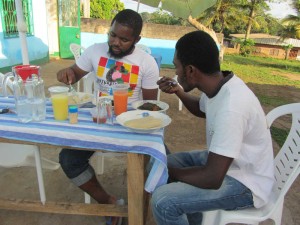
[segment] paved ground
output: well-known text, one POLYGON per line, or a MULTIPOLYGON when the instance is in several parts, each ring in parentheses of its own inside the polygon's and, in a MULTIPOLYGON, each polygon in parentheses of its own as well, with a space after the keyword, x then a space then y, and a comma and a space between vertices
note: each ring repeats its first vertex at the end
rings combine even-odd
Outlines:
MULTIPOLYGON (((166 102, 171 106, 167 113, 173 120, 170 126, 166 127, 166 132, 165 141, 173 152, 185 150, 203 148, 205 143, 204 122, 191 116, 184 107, 182 111, 178 111, 178 99, 174 96, 161 94, 161 100, 166 102)), ((0 210, 0 225, 99 225, 104 224, 103 217, 50 214, 0 210)), ((31 167, 10 169, 0 168, 0 197, 17 199, 21 198, 39 200, 35 168, 31 167)), ((48 201, 78 202, 84 202, 83 193, 66 178, 61 169, 53 171, 47 170, 43 171, 44 177, 46 184, 46 193, 48 201)), ((105 158, 105 170, 104 174, 98 177, 105 188, 115 195, 124 198, 127 202, 126 191, 126 158, 122 156, 114 158, 105 158)), ((300 203, 300 191, 299 193, 300 182, 299 177, 287 195, 284 207, 282 225, 300 225, 299 207, 300 203)), ((54 85, 59 84, 56 80, 56 71, 67 66, 72 64, 73 60, 53 60, 52 58, 51 62, 42 66, 42 74, 47 88, 54 85)), ((54 161, 59 161, 57 159, 60 148, 41 148, 42 155, 54 161)), ((171 69, 161 69, 161 75, 173 76, 175 71, 171 69)), ((147 225, 155 225, 150 211, 147 220, 147 225)), ((272 225, 271 221, 267 221, 261 224, 268 225, 272 225)))

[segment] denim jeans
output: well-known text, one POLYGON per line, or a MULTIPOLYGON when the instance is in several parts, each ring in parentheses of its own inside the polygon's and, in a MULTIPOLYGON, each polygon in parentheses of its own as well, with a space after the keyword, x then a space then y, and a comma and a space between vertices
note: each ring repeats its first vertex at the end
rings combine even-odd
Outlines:
MULTIPOLYGON (((151 204, 153 214, 156 221, 157 225, 200 225, 202 221, 202 212, 206 211, 219 209, 230 210, 234 210, 253 207, 253 198, 250 190, 240 182, 229 176, 225 176, 223 183, 218 190, 208 189, 202 189, 185 183, 179 182, 168 183, 157 188, 152 195, 151 204)), ((179 168, 181 167, 198 166, 204 165, 207 159, 208 151, 194 151, 190 152, 184 152, 172 154, 168 156, 168 166, 179 168)))
POLYGON ((90 157, 96 152, 92 151, 67 149, 62 149, 59 155, 59 162, 62 168, 66 175, 75 185, 80 186, 90 180, 95 173, 93 168, 90 166, 89 161, 90 157))

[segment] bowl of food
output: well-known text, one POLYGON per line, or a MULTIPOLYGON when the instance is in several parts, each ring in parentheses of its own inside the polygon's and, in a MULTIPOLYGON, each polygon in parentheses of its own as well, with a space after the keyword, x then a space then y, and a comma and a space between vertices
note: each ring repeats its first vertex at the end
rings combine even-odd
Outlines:
POLYGON ((142 110, 153 111, 164 112, 164 113, 168 110, 169 106, 167 103, 161 101, 153 100, 140 100, 138 101, 132 102, 132 107, 137 110, 142 110))
POLYGON ((94 95, 83 92, 74 92, 76 93, 69 92, 68 95, 68 104, 71 105, 77 105, 78 107, 82 107, 83 105, 87 103, 92 102, 93 96, 94 95))

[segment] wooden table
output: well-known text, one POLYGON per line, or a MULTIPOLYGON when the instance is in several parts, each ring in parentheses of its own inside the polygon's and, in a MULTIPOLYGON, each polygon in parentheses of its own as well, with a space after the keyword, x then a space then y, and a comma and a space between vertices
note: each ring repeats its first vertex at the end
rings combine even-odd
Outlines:
MULTIPOLYGON (((111 216, 128 217, 129 225, 141 225, 145 224, 148 207, 148 193, 154 190, 156 186, 166 183, 167 179, 166 158, 165 150, 163 140, 163 130, 150 134, 141 134, 133 133, 116 124, 109 126, 100 126, 92 122, 88 109, 81 109, 79 112, 79 123, 75 125, 64 122, 58 122, 54 120, 51 106, 48 102, 47 107, 47 116, 46 121, 35 123, 18 123, 15 114, 0 114, 0 142, 6 142, 26 144, 32 144, 40 146, 48 145, 74 148, 80 150, 84 150, 88 149, 114 151, 122 152, 127 154, 127 174, 128 196, 128 205, 122 206, 101 204, 68 203, 47 201, 43 206, 42 202, 26 200, 16 200, 0 199, 0 208, 4 209, 66 214, 101 216, 111 216), (150 171, 149 175, 145 173, 145 167, 149 158, 153 160, 154 165, 150 171), (64 145, 60 144, 62 141, 64 145)), ((13 100, 0 97, 0 108, 7 107, 14 108, 13 100)))

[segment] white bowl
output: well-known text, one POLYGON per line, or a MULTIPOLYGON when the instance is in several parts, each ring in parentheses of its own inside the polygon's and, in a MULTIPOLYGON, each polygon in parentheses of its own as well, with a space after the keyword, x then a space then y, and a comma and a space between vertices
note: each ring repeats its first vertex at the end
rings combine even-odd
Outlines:
POLYGON ((82 107, 83 105, 87 103, 92 102, 93 96, 93 95, 88 93, 82 92, 76 92, 76 95, 75 93, 73 97, 73 93, 69 92, 68 95, 69 101, 69 105, 77 105, 78 107, 82 107))
MULTIPOLYGON (((140 100, 138 101, 132 102, 131 104, 134 109, 139 110, 145 110, 143 109, 139 109, 139 107, 143 105, 145 103, 150 103, 155 104, 161 108, 161 110, 155 112, 164 112, 164 113, 169 109, 169 105, 166 103, 161 101, 153 100, 140 100)), ((150 109, 149 111, 151 111, 150 109)))
POLYGON ((167 126, 171 123, 171 118, 167 115, 158 111, 137 110, 131 110, 133 111, 128 111, 123 113, 116 117, 116 121, 121 125, 125 127, 129 130, 138 133, 151 133, 159 130, 167 126), (142 128, 135 128, 129 127, 125 125, 126 122, 131 120, 144 118, 145 117, 145 113, 149 116, 151 116, 157 119, 160 119, 161 121, 161 125, 156 127, 144 129, 142 128))

